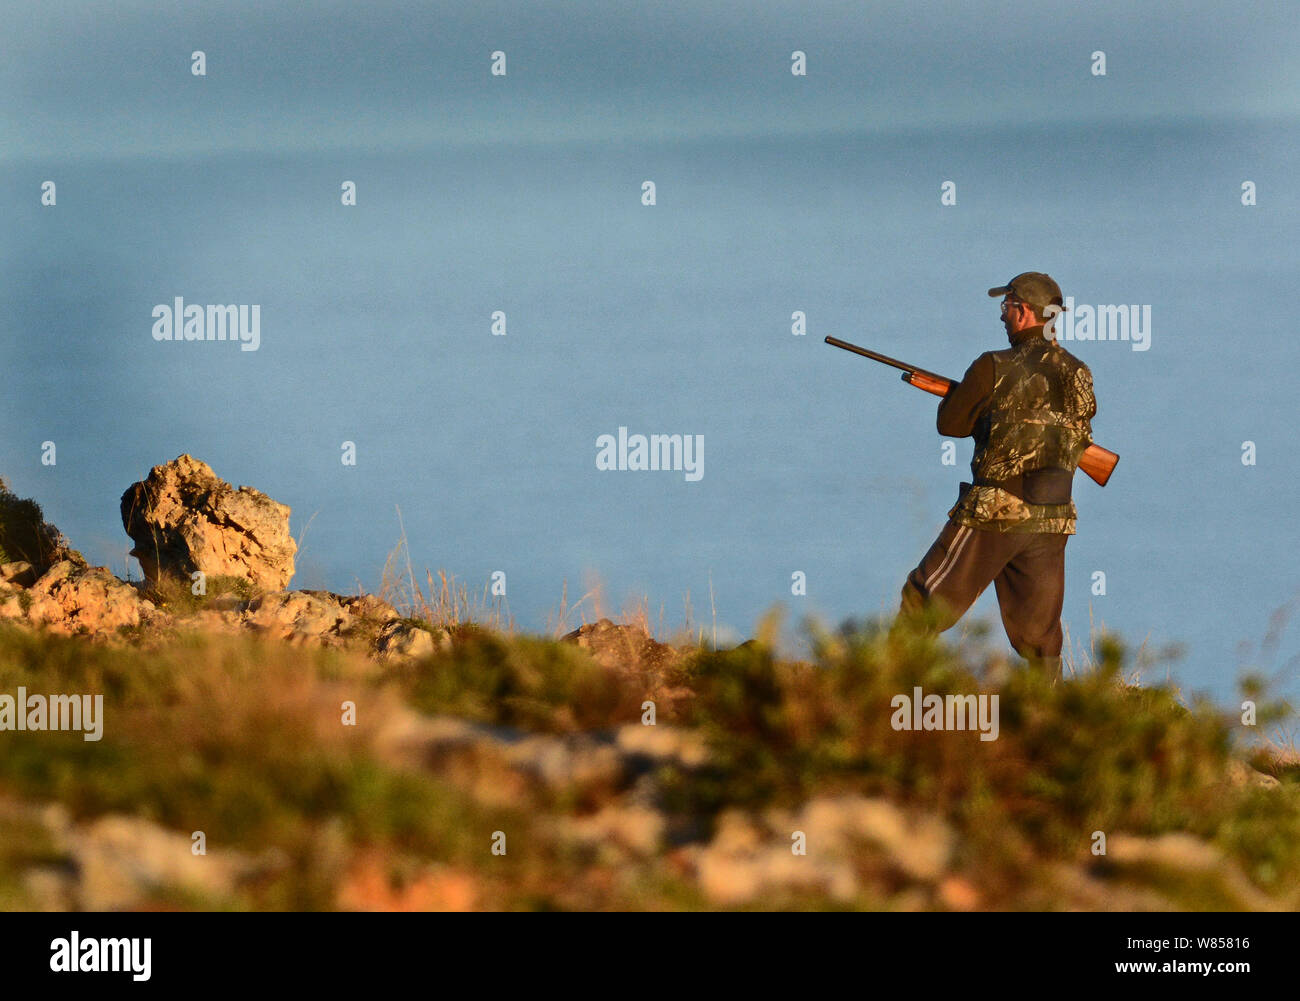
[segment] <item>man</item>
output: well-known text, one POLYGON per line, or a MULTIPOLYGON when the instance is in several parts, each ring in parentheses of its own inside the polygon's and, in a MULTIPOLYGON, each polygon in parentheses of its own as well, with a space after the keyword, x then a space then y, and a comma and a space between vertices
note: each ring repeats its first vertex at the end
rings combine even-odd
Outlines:
POLYGON ((1071 497, 1072 477, 1080 457, 1091 441, 1090 419, 1097 413, 1090 369, 1044 333, 1047 322, 1065 309, 1059 285, 1046 274, 1029 271, 988 292, 991 297, 1002 295, 1002 319, 1011 347, 981 354, 938 406, 937 428, 941 436, 974 438, 973 483, 961 483, 961 492, 940 535, 903 586, 901 614, 911 617, 929 609, 929 623, 942 631, 952 626, 992 581, 995 586, 1006 634, 1016 651, 1055 680, 1061 677, 1062 630, 1060 621, 1064 592, 1064 551, 1069 535, 1075 534, 1076 509, 1071 497))

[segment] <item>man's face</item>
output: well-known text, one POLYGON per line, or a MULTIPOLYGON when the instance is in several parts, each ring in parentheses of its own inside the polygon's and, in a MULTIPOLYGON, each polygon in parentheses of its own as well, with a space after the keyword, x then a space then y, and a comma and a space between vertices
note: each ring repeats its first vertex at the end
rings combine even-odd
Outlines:
POLYGON ((1001 302, 1001 316, 1008 339, 1012 341, 1012 335, 1018 331, 1034 325, 1039 322, 1033 315, 1032 311, 1028 305, 1009 293, 1001 302))

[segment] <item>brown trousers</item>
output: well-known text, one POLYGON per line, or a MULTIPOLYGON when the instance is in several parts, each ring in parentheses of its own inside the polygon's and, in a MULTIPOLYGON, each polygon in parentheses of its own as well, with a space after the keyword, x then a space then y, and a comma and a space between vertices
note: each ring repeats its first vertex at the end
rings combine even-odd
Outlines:
POLYGON ((1057 533, 1012 533, 961 526, 950 518, 938 537, 904 584, 900 613, 914 616, 929 609, 939 633, 953 626, 992 581, 995 587, 1005 631, 1014 649, 1029 661, 1032 668, 1059 679, 1061 675, 1062 628, 1060 619, 1064 594, 1064 552, 1069 535, 1057 533))

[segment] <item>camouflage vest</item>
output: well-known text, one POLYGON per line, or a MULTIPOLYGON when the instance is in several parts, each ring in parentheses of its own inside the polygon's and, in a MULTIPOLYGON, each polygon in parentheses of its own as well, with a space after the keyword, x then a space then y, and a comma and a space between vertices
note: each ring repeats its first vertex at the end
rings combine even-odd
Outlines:
POLYGON ((990 483, 1018 484, 1022 474, 1043 469, 1075 470, 1081 454, 1091 442, 1090 418, 1097 412, 1089 368, 1055 342, 1034 335, 1008 349, 990 353, 994 363, 994 390, 989 406, 974 427, 973 485, 966 489, 949 514, 961 524, 1000 531, 1074 534, 1077 511, 1072 500, 1058 504, 1030 503, 1008 489, 990 483))

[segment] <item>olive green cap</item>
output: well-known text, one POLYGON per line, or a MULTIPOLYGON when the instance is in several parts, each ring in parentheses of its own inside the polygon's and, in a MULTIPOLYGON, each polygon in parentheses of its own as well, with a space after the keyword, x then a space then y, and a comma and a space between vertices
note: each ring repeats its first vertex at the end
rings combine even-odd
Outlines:
POLYGON ((1036 272, 1027 272, 1015 276, 1007 285, 989 289, 987 294, 992 298, 1010 293, 1019 299, 1040 310, 1049 305, 1056 304, 1064 309, 1064 301, 1059 285, 1047 274, 1036 272))

